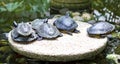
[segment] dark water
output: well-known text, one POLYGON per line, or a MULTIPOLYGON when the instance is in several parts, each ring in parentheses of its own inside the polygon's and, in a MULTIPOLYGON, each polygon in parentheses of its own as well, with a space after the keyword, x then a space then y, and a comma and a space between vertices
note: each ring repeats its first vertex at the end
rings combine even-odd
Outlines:
MULTIPOLYGON (((93 57, 89 59, 85 60, 76 61, 68 62, 52 62, 42 61, 38 61, 31 59, 25 57, 16 53, 12 50, 11 49, 9 46, 7 41, 3 39, 2 35, 1 34, 7 32, 8 32, 12 29, 13 21, 16 20, 18 22, 22 21, 27 22, 25 21, 36 19, 34 18, 38 18, 42 17, 36 14, 38 13, 31 12, 31 15, 29 14, 25 16, 26 15, 22 15, 23 17, 20 16, 20 14, 18 14, 14 12, 0 12, 0 28, 1 26, 0 30, 0 63, 16 64, 41 64, 39 63, 44 64, 57 64, 55 63, 60 64, 109 64, 105 58, 106 54, 109 53, 113 53, 112 48, 113 50, 113 47, 118 45, 120 43, 119 39, 115 38, 114 39, 110 39, 108 42, 108 46, 103 52, 99 54, 95 57, 93 59, 93 57), (114 42, 117 43, 115 42, 119 43, 115 45, 114 42), (113 43, 113 45, 110 44, 113 43)), ((102 15, 98 16, 94 16, 97 18, 101 16, 103 16, 108 19, 105 20, 112 23, 115 25, 119 25, 120 23, 120 0, 92 0, 92 8, 91 6, 92 14, 94 10, 96 10, 102 15)), ((30 13, 27 11, 21 13, 24 13, 22 14, 26 13, 30 13)), ((1 0, 0 6, 1 5, 3 4, 1 0)))

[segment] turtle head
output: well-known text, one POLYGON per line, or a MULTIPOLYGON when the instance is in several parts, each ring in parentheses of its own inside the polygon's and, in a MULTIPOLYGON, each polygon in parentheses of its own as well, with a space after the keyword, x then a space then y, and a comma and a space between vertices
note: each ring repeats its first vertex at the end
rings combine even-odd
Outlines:
POLYGON ((23 23, 18 24, 17 28, 17 32, 21 35, 26 36, 30 35, 32 32, 32 28, 30 24, 25 23, 21 22, 23 23))
POLYGON ((71 16, 70 15, 70 12, 68 10, 65 15, 67 17, 71 16))

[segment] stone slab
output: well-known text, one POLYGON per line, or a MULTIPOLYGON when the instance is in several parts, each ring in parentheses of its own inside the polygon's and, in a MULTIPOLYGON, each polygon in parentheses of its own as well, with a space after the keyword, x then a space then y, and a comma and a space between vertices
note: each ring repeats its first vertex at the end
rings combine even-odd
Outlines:
MULTIPOLYGON (((99 38, 93 38, 89 37, 86 30, 91 26, 90 24, 83 22, 76 21, 78 24, 78 28, 76 29, 80 30, 80 33, 73 33, 73 35, 72 36, 67 34, 63 34, 63 37, 60 37, 54 40, 46 40, 46 39, 39 41, 35 41, 29 44, 21 44, 14 42, 11 38, 11 32, 10 32, 8 37, 9 43, 12 49, 18 53, 22 55, 26 56, 30 58, 33 58, 46 61, 68 61, 79 60, 94 56, 101 52, 105 47, 107 42, 107 38, 103 38, 97 39, 99 38)), ((54 19, 53 19, 48 21, 52 23, 54 19)))

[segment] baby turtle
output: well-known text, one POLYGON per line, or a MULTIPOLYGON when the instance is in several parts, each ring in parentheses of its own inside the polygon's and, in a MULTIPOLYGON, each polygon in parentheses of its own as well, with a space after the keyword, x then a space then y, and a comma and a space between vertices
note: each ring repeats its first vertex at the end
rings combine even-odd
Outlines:
POLYGON ((34 40, 37 39, 37 36, 32 28, 32 26, 31 25, 27 23, 22 23, 24 22, 17 24, 15 21, 14 23, 14 27, 16 27, 12 30, 11 35, 13 40, 19 42, 29 42, 34 40))
POLYGON ((61 17, 56 20, 55 19, 54 25, 59 29, 67 32, 68 34, 72 35, 72 32, 78 33, 80 32, 76 29, 78 26, 78 24, 70 17, 68 12, 67 11, 66 15, 61 17))
POLYGON ((39 26, 40 27, 36 29, 37 34, 41 37, 49 39, 59 37, 57 36, 62 36, 62 35, 56 27, 46 22, 48 22, 48 19, 45 19, 43 24, 39 26))
POLYGON ((102 37, 102 36, 105 37, 104 35, 109 33, 113 31, 115 28, 115 26, 107 22, 103 21, 96 23, 89 28, 88 27, 87 31, 90 36, 93 36, 98 35, 102 37))
POLYGON ((39 27, 38 26, 42 25, 44 23, 44 19, 36 19, 32 21, 31 24, 33 29, 38 29, 39 27))

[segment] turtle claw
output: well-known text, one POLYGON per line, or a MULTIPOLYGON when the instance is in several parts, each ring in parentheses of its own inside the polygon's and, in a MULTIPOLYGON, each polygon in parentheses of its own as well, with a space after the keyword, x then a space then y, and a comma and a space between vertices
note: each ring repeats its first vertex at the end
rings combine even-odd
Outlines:
POLYGON ((72 32, 76 33, 80 33, 80 31, 76 29, 72 32))

